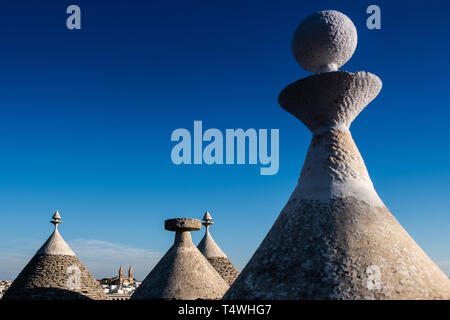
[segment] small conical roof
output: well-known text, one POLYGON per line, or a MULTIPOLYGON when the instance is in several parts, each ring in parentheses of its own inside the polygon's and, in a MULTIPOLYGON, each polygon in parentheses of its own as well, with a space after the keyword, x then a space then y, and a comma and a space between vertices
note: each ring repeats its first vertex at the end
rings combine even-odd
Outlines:
POLYGON ((205 227, 206 229, 205 234, 203 238, 197 247, 203 255, 207 258, 222 257, 226 258, 227 256, 225 254, 216 243, 211 235, 209 231, 209 226, 213 224, 211 215, 207 210, 203 218, 204 222, 202 223, 205 227))
POLYGON ((207 211, 203 218, 204 222, 202 223, 206 229, 205 234, 203 238, 200 242, 197 247, 204 256, 205 256, 215 269, 230 286, 238 276, 240 274, 231 262, 226 255, 217 244, 211 235, 209 231, 209 226, 213 224, 211 214, 207 211))
POLYGON ((60 234, 58 230, 58 225, 62 223, 60 214, 57 210, 52 217, 53 221, 49 221, 55 226, 55 228, 53 233, 44 244, 37 252, 36 254, 49 255, 64 255, 75 256, 75 254, 64 240, 60 234))
POLYGON ((137 289, 131 298, 132 299, 148 300, 153 299, 177 299, 184 300, 207 299, 221 299, 224 294, 228 290, 229 286, 192 242, 191 238, 190 231, 200 230, 201 226, 201 221, 196 219, 182 218, 165 220, 165 230, 176 231, 175 242, 137 289))
POLYGON ((107 299, 99 284, 77 257, 70 247, 63 239, 58 230, 58 224, 62 223, 60 215, 58 211, 56 211, 51 222, 55 227, 54 232, 37 252, 17 277, 5 294, 3 299, 8 300, 69 300, 88 299, 103 300, 107 299))
POLYGON ((56 227, 53 233, 44 244, 37 252, 36 254, 49 255, 62 255, 75 256, 75 254, 69 246, 64 240, 60 234, 57 228, 56 227))
POLYGON ((198 245, 197 247, 200 251, 206 258, 210 258, 221 257, 227 258, 226 254, 225 254, 217 244, 211 235, 208 229, 207 229, 204 236, 201 241, 198 245))

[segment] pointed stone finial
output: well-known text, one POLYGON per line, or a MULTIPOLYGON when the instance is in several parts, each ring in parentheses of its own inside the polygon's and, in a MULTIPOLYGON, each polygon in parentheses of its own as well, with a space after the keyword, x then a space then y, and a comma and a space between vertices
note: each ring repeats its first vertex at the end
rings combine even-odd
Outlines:
POLYGON ((212 220, 212 218, 209 212, 210 211, 206 211, 203 217, 203 220, 212 220))
POLYGON ((205 222, 201 223, 206 227, 207 230, 209 226, 214 224, 214 222, 212 222, 212 218, 209 212, 207 211, 206 211, 203 217, 203 221, 205 222))
POLYGON ((200 251, 207 259, 220 257, 227 258, 225 254, 219 247, 214 240, 210 233, 208 229, 210 225, 213 225, 212 218, 209 212, 207 210, 203 217, 203 223, 202 223, 205 227, 205 234, 203 238, 198 245, 200 251))
POLYGON ((59 213, 57 209, 56 211, 52 217, 52 219, 54 220, 50 221, 53 225, 54 223, 55 229, 59 226, 57 225, 62 223, 60 214, 59 213))

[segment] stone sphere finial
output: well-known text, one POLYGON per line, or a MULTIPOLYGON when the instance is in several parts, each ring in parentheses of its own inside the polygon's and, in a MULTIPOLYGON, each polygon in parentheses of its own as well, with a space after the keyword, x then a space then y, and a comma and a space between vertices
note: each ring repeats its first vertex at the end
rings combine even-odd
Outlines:
POLYGON ((345 14, 332 10, 320 11, 309 16, 298 25, 292 40, 292 48, 293 54, 296 60, 302 68, 313 73, 320 73, 336 71, 348 61, 352 57, 357 45, 357 31, 355 26, 351 20, 345 14))

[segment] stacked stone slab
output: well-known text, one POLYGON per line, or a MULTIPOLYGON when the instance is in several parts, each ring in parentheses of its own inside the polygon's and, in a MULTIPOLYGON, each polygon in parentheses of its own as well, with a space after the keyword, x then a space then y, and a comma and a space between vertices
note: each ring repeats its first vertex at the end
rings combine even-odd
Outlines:
POLYGON ((225 281, 192 242, 190 231, 201 230, 201 221, 197 219, 183 218, 165 220, 165 229, 176 232, 174 245, 171 247, 132 295, 131 299, 140 300, 165 299, 187 300, 206 299, 221 299, 229 287, 225 281))
POLYGON ((334 11, 321 11, 305 19, 297 29, 292 43, 294 56, 302 67, 317 74, 295 82, 283 90, 278 99, 281 106, 302 121, 313 133, 312 141, 296 188, 273 226, 249 262, 226 294, 224 299, 450 299, 450 280, 422 250, 401 226, 388 210, 376 193, 363 160, 352 138, 349 128, 351 123, 364 108, 378 95, 382 85, 381 81, 376 75, 365 72, 351 73, 337 70, 350 59, 356 47, 356 29, 350 19, 341 13, 334 11))
POLYGON ((203 238, 197 247, 200 251, 208 260, 214 268, 222 277, 230 286, 235 280, 239 274, 238 270, 234 266, 229 259, 217 244, 211 235, 209 230, 209 226, 213 225, 212 218, 208 210, 204 215, 202 224, 204 225, 206 230, 203 238))
POLYGON ((4 300, 107 300, 107 298, 98 283, 77 257, 61 236, 58 230, 58 224, 63 223, 57 210, 51 222, 55 227, 54 232, 45 243, 37 252, 17 277, 3 297, 4 300))

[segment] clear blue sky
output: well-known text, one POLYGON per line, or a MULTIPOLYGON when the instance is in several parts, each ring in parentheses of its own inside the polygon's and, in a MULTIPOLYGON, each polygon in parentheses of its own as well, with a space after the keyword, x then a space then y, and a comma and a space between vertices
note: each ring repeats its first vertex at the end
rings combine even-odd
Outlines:
MULTIPOLYGON (((446 272, 450 274, 450 199, 449 62, 450 6, 447 1, 132 1, 93 1, 81 0, 41 2, 16 0, 1 3, 0 20, 0 279, 13 279, 50 234, 53 227, 47 222, 58 208, 64 221, 60 232, 96 277, 110 276, 116 273, 120 264, 134 264, 137 277, 142 279, 172 243, 174 234, 163 229, 163 220, 175 217, 201 218, 204 211, 209 209, 216 223, 211 233, 238 268, 242 268, 262 241, 295 187, 312 136, 304 125, 279 107, 276 97, 286 85, 309 75, 297 65, 291 54, 290 41, 296 26, 310 13, 325 9, 339 10, 352 18, 358 30, 358 48, 344 70, 373 72, 383 80, 383 91, 357 118, 351 129, 379 195, 404 227, 421 246, 446 272), (280 128, 280 169, 276 176, 260 176, 259 165, 227 166, 175 166, 170 159, 172 131, 177 128, 193 129, 193 120, 202 120, 204 128, 280 128), (67 31, 65 10, 70 3, 80 5, 82 12, 82 30, 67 31), (369 4, 379 4, 382 14, 382 30, 371 31, 366 28, 366 9, 369 4)), ((195 244, 201 239, 202 231, 193 233, 195 244)))

